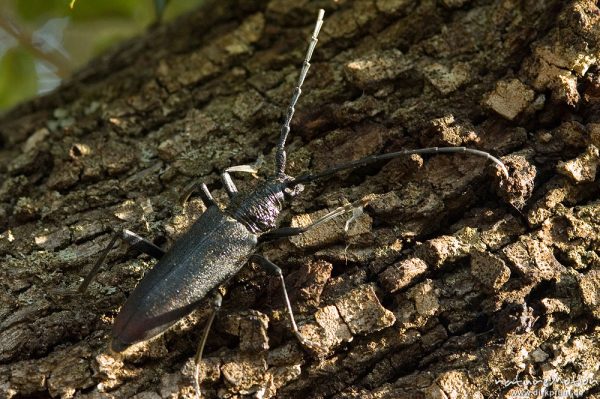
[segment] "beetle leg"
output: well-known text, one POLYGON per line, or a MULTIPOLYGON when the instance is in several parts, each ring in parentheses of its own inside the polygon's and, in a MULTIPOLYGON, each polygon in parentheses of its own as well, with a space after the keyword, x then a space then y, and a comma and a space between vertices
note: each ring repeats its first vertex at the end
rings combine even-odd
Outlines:
POLYGON ((100 269, 110 251, 114 246, 119 238, 127 242, 131 247, 156 259, 160 259, 166 252, 151 242, 131 231, 126 229, 124 229, 114 234, 108 246, 103 250, 98 259, 79 287, 79 292, 84 292, 100 269))
MULTIPOLYGON (((200 190, 199 194, 205 206, 218 206, 217 202, 215 201, 205 183, 201 183, 199 186, 200 190)), ((180 197, 179 201, 181 206, 185 205, 189 198, 198 188, 197 182, 193 182, 192 184, 187 186, 184 190, 184 193, 180 197)))
POLYGON ((125 228, 122 232, 121 238, 128 243, 131 247, 156 259, 160 260, 165 253, 165 251, 148 240, 125 228))
POLYGON ((240 165, 230 167, 225 169, 221 176, 225 189, 227 193, 230 198, 236 195, 238 191, 229 173, 232 172, 238 172, 249 173, 256 177, 259 169, 263 162, 262 156, 260 156, 254 164, 240 165))
POLYGON ((298 329, 293 313, 286 287, 284 277, 281 268, 266 258, 257 254, 255 254, 250 257, 250 261, 255 261, 260 266, 269 274, 279 277, 281 283, 283 296, 291 322, 293 331, 296 336, 302 345, 312 348, 318 348, 319 345, 309 340, 302 335, 298 329))
POLYGON ((221 176, 224 187, 229 197, 231 198, 236 195, 238 191, 230 175, 227 171, 227 170, 223 172, 221 176))
POLYGON ((254 164, 239 165, 230 167, 225 169, 225 172, 238 172, 249 173, 253 175, 254 177, 258 177, 255 175, 257 174, 259 169, 264 162, 263 156, 261 154, 257 159, 254 164))
POLYGON ((348 232, 349 229, 351 224, 356 221, 359 217, 363 215, 364 211, 364 207, 363 206, 359 206, 352 209, 352 216, 346 221, 344 229, 345 232, 348 232))
POLYGON ((329 221, 339 216, 349 212, 353 212, 353 215, 346 225, 346 230, 350 223, 356 219, 362 212, 363 207, 369 202, 369 198, 364 198, 362 199, 337 208, 316 220, 312 223, 306 226, 300 227, 283 227, 275 229, 260 236, 258 241, 262 242, 274 239, 283 238, 298 235, 329 221))
POLYGON ((221 306, 222 302, 222 296, 218 291, 213 299, 212 306, 213 309, 208 321, 204 329, 201 339, 198 344, 197 351, 194 358, 195 366, 195 372, 194 377, 196 394, 196 398, 200 399, 201 395, 200 384, 199 380, 200 378, 200 374, 201 362, 204 349, 207 340, 208 334, 216 316, 221 306))

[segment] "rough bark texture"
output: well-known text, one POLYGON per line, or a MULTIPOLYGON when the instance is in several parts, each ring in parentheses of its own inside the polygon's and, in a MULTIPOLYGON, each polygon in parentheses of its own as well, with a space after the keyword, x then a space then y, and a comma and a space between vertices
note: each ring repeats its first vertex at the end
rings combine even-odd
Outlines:
MULTIPOLYGON (((373 194, 375 198, 347 233, 343 218, 307 235, 262 246, 259 251, 284 268, 294 308, 303 332, 323 346, 318 351, 303 349, 290 332, 277 281, 250 264, 228 284, 223 308, 208 341, 203 388, 207 397, 354 398, 419 398, 536 397, 543 390, 600 397, 600 317, 599 190, 596 173, 600 143, 600 11, 595 1, 517 0, 226 1, 221 0, 166 26, 157 27, 91 63, 53 94, 18 107, 0 118, 0 397, 102 397, 171 398, 192 396, 193 353, 208 311, 206 305, 159 338, 116 358, 106 351, 111 322, 130 291, 154 261, 120 247, 109 255, 108 264, 83 296, 75 290, 116 228, 129 228, 167 247, 204 209, 198 199, 179 207, 178 196, 192 180, 206 181, 219 201, 227 202, 218 177, 224 167, 252 162, 264 154, 263 174, 270 172, 279 124, 296 79, 317 8, 326 7, 326 20, 292 127, 288 173, 294 175, 375 153, 426 146, 470 146, 497 153, 510 167, 511 179, 498 179, 498 171, 481 159, 457 155, 400 159, 309 185, 283 216, 283 223, 305 223, 326 209, 373 194), (523 218, 508 203, 523 208, 523 218)), ((240 188, 251 190, 255 179, 240 175, 240 188)))

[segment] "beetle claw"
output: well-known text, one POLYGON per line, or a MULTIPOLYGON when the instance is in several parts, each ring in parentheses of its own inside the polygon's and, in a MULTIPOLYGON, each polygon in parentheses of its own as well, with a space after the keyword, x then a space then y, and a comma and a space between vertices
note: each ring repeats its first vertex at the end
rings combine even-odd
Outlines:
POLYGON ((352 216, 346 221, 344 229, 345 232, 348 232, 351 224, 357 220, 364 212, 363 211, 363 206, 361 205, 352 209, 352 216))
POLYGON ((308 339, 304 337, 301 333, 297 332, 294 333, 302 345, 312 350, 323 350, 323 347, 315 342, 308 339))

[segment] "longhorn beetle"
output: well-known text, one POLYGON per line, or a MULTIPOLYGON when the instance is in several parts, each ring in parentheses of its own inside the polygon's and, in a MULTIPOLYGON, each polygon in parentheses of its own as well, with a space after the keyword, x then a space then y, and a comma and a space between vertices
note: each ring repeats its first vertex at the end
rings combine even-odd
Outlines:
POLYGON ((303 345, 310 347, 316 345, 301 334, 296 324, 286 289, 284 278, 281 269, 263 256, 253 253, 259 244, 270 240, 297 235, 353 210, 361 209, 367 201, 361 200, 337 208, 305 227, 278 227, 278 217, 286 202, 302 191, 302 185, 342 171, 361 167, 374 162, 415 154, 464 153, 483 157, 495 163, 501 170, 504 177, 508 178, 508 170, 500 160, 486 152, 464 147, 437 147, 408 150, 377 155, 338 165, 323 171, 292 177, 285 174, 286 160, 285 143, 290 130, 290 124, 301 92, 301 88, 310 66, 310 61, 323 22, 324 10, 320 10, 303 64, 280 133, 280 137, 276 149, 274 174, 258 184, 252 192, 239 193, 229 172, 256 172, 256 168, 249 165, 236 166, 225 169, 221 177, 230 201, 224 210, 217 204, 205 184, 200 184, 200 196, 207 206, 206 210, 184 235, 166 252, 133 232, 125 230, 115 235, 79 288, 81 292, 85 290, 104 261, 108 253, 120 237, 137 249, 159 260, 157 264, 144 276, 124 304, 113 325, 110 349, 115 352, 121 352, 136 343, 148 340, 162 333, 196 308, 209 293, 215 292, 214 308, 202 336, 195 358, 196 370, 195 374, 196 392, 200 395, 198 379, 201 356, 208 333, 222 299, 216 288, 232 277, 249 261, 257 262, 267 273, 279 277, 286 306, 294 334, 303 345))

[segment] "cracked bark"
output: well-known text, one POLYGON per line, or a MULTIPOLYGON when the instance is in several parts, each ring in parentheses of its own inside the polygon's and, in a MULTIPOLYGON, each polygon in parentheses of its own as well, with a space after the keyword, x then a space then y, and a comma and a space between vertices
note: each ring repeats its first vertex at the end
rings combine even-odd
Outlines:
MULTIPOLYGON (((593 1, 382 0, 293 2, 285 0, 249 2, 231 0, 214 3, 169 25, 157 27, 95 60, 54 93, 17 107, 0 118, 0 397, 191 397, 192 356, 208 311, 203 307, 161 337, 116 359, 106 352, 107 337, 113 317, 152 260, 118 247, 85 296, 75 294, 79 281, 108 242, 111 229, 127 227, 167 247, 203 210, 196 198, 181 208, 176 199, 189 183, 198 179, 207 183, 219 201, 226 201, 217 176, 225 167, 265 157, 264 174, 271 169, 279 121, 291 94, 318 6, 326 8, 326 20, 291 130, 288 173, 295 175, 375 153, 425 146, 466 145, 493 152, 511 166, 512 183, 499 191, 495 171, 481 160, 459 155, 400 159, 309 185, 284 214, 283 223, 305 224, 326 209, 375 193, 375 199, 347 233, 341 219, 301 237, 267 245, 259 250, 284 268, 295 312, 305 333, 323 345, 317 354, 302 350, 290 332, 277 281, 250 265, 228 284, 224 307, 209 338, 203 386, 208 397, 254 396, 290 398, 505 397, 541 388, 541 381, 556 381, 546 389, 598 395, 600 290, 598 239, 600 208, 596 172, 600 142, 598 52, 600 41, 600 11, 593 1), (507 201, 523 207, 523 218, 510 210, 507 201)), ((239 187, 250 191, 255 180, 241 175, 239 187)))

